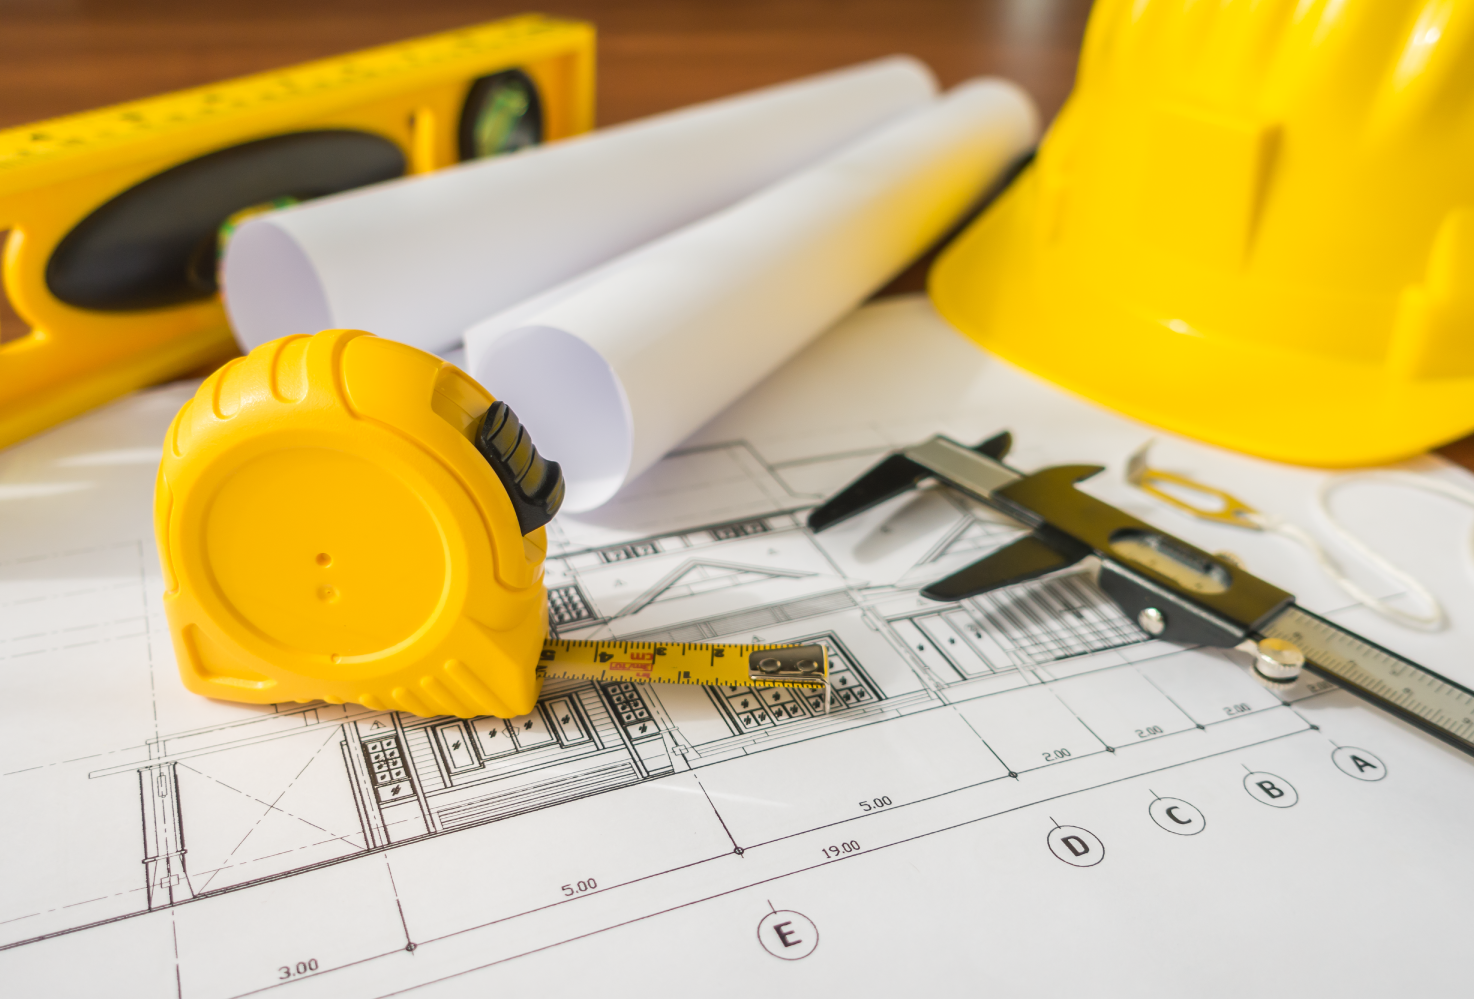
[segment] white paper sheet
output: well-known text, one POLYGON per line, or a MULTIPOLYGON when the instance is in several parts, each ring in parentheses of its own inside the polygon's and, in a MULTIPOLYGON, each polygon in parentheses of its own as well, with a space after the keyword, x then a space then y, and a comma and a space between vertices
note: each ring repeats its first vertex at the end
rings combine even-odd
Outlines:
POLYGON ((712 216, 695 223, 472 327, 465 336, 469 373, 515 410, 544 455, 561 463, 567 483, 566 508, 573 513, 595 508, 873 292, 944 233, 1037 138, 1037 114, 1027 93, 1005 80, 978 80, 960 86, 933 103, 712 216))
POLYGON ((222 287, 232 327, 246 350, 280 336, 337 327, 360 328, 429 350, 451 348, 468 325, 661 234, 717 210, 929 100, 937 88, 928 68, 910 57, 894 57, 656 116, 521 152, 329 197, 249 220, 230 238, 222 264, 222 287))
MULTIPOLYGON (((1474 683, 1473 580, 1456 538, 1469 529, 1469 511, 1406 493, 1349 494, 1346 514, 1425 576, 1455 614, 1451 631, 1426 637, 1351 612, 1297 547, 1180 517, 1121 483, 1123 460, 1150 431, 988 359, 912 298, 867 307, 827 334, 595 514, 556 519, 548 577, 563 634, 828 641, 844 694, 828 719, 806 702, 744 692, 561 685, 514 732, 489 721, 424 720, 326 704, 257 708, 200 700, 180 688, 164 630, 149 520, 155 453, 188 384, 137 395, 0 453, 0 630, 4 696, 0 700, 0 980, 12 996, 712 995, 1334 996, 1462 995, 1474 761, 1336 692, 1282 705, 1222 655, 1148 642, 1073 574, 949 607, 919 601, 916 588, 1014 535, 1011 526, 940 489, 903 497, 819 536, 801 527, 804 511, 890 449, 939 431, 970 441, 1012 427, 1019 468, 1066 462, 1108 463, 1099 493, 1208 549, 1228 547, 1307 603, 1467 684, 1474 683), (372 756, 394 751, 405 774, 378 784, 372 756)), ((1164 436, 1157 461, 1222 485, 1313 529, 1311 491, 1323 477, 1164 436)), ((1429 458, 1417 468, 1468 484, 1470 475, 1429 458)))

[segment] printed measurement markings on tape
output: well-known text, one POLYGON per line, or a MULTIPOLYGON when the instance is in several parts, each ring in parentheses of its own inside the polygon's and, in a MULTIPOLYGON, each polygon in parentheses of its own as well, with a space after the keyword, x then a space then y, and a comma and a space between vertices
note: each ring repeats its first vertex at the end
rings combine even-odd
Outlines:
POLYGON ((827 691, 827 655, 823 645, 691 644, 552 639, 544 643, 538 670, 547 679, 565 679, 742 687, 792 687, 827 691))

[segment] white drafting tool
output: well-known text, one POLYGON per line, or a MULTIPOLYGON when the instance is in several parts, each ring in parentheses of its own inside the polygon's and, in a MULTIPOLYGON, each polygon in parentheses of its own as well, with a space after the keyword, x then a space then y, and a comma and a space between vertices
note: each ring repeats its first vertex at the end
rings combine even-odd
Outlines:
MULTIPOLYGON (((1018 536, 1017 526, 943 488, 911 493, 815 536, 804 527, 806 512, 888 451, 936 433, 972 440, 1003 424, 1016 430, 1020 466, 1094 460, 1119 469, 1145 431, 987 359, 911 298, 863 308, 594 515, 558 520, 548 569, 553 611, 562 636, 827 643, 838 695, 831 713, 792 693, 564 683, 516 723, 413 718, 320 704, 263 709, 198 700, 179 686, 162 619, 149 519, 155 448, 187 386, 142 393, 0 454, 1 847, 0 980, 13 995, 272 996, 894 993, 1169 996, 1459 994, 1474 804, 1474 767, 1465 756, 1341 693, 1314 687, 1286 706, 1224 654, 1152 642, 1079 575, 1052 576, 950 605, 922 600, 919 589, 1018 536)), ((1442 634, 1408 632, 1346 602, 1309 560, 1270 540, 1165 512, 1114 475, 1090 486, 1104 498, 1210 551, 1226 548, 1309 607, 1466 685, 1474 681, 1474 623, 1459 615, 1442 634)), ((1416 566, 1449 608, 1474 606, 1474 583, 1453 538, 1467 530, 1466 510, 1396 492, 1413 516, 1380 518, 1370 487, 1342 513, 1362 534, 1416 566)), ((1303 519, 1324 476, 1167 439, 1157 459, 1303 519)), ((1468 475, 1428 458, 1419 471, 1466 482, 1468 475)))

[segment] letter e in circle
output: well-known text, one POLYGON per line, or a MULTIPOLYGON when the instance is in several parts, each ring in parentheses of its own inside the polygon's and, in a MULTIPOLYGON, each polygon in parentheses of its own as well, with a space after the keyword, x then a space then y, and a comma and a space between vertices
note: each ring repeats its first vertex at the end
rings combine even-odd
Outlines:
POLYGON ((800 913, 790 910, 781 910, 767 913, 760 922, 757 933, 759 942, 768 953, 783 960, 797 960, 806 957, 816 949, 819 939, 817 928, 812 921, 800 913))
POLYGON ((1332 760, 1338 769, 1350 776, 1365 781, 1378 781, 1386 775, 1386 767, 1381 759, 1368 751, 1354 747, 1344 746, 1336 749, 1332 755, 1332 760))
POLYGON ((1077 826, 1056 826, 1047 836, 1047 844, 1050 850, 1058 859, 1077 867, 1089 867, 1100 863, 1105 853, 1103 844, 1099 838, 1089 831, 1077 826))
POLYGON ((1279 808, 1288 808, 1298 803, 1298 793, 1290 783, 1281 777, 1263 772, 1250 772, 1244 779, 1244 789, 1256 800, 1264 804, 1279 808))

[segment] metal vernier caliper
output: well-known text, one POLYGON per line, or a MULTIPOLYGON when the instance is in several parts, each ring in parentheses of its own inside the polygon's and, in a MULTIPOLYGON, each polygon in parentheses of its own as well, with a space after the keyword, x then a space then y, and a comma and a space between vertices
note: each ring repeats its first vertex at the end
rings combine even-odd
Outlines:
POLYGON ((1474 754, 1474 692, 1297 605, 1294 596, 1219 556, 1211 555, 1075 488, 1076 484, 1104 470, 1096 465, 1061 465, 1025 474, 1003 463, 1013 439, 1006 431, 970 448, 941 435, 893 453, 810 514, 807 526, 819 532, 933 478, 1021 522, 1030 533, 921 590, 921 596, 938 601, 955 601, 1069 568, 1091 558, 1098 560, 1100 590, 1148 635, 1179 644, 1241 649, 1251 655, 1255 674, 1270 687, 1289 688, 1306 669, 1332 680, 1370 702, 1466 752, 1474 754))

